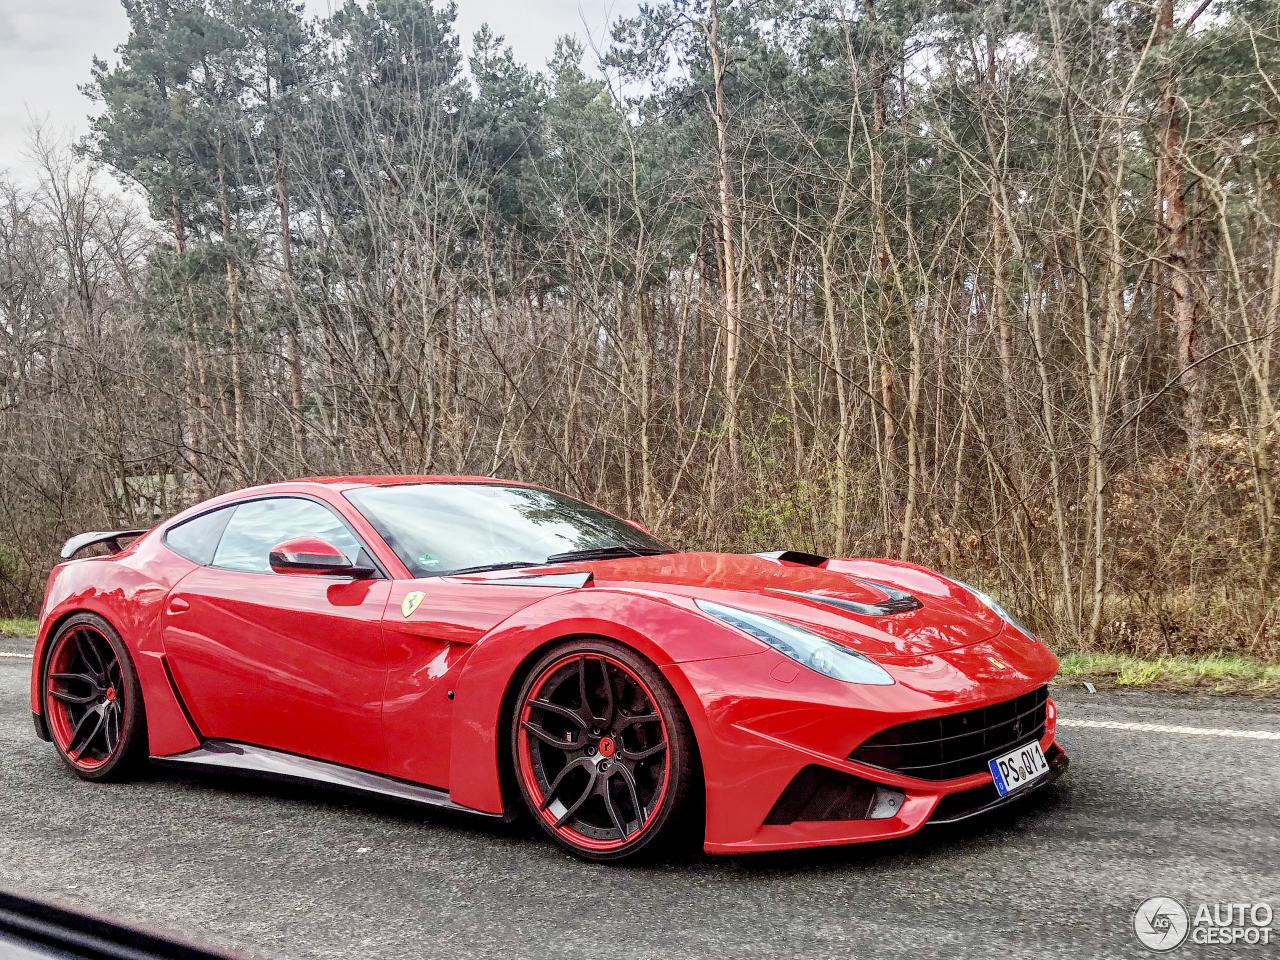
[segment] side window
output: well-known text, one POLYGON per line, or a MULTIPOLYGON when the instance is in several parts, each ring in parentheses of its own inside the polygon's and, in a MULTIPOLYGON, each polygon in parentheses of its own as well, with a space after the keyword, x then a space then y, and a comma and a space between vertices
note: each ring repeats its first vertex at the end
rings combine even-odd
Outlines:
POLYGON ((272 548, 285 541, 308 536, 321 538, 339 549, 355 563, 362 550, 361 544, 342 521, 328 508, 310 500, 282 497, 251 501, 237 505, 226 527, 212 560, 212 566, 230 570, 265 573, 270 573, 269 554, 272 548))
POLYGON ((212 560, 220 538, 231 517, 235 507, 225 507, 199 516, 168 529, 164 535, 164 543, 181 556, 203 565, 208 565, 212 560))

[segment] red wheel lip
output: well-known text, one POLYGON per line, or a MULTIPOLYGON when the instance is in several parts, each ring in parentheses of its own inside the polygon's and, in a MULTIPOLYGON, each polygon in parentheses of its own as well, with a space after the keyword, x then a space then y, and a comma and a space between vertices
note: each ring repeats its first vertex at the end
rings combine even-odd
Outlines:
MULTIPOLYGON (((584 835, 566 825, 556 827, 556 817, 547 810, 538 810, 539 814, 552 831, 573 845, 595 852, 605 852, 620 849, 644 834, 660 811, 670 782, 671 765, 669 752, 663 770, 663 780, 652 806, 652 811, 634 834, 617 840, 599 840, 584 835)), ((558 658, 541 671, 524 699, 519 718, 520 724, 528 720, 532 709, 530 701, 536 698, 547 681, 561 666, 584 657, 594 657, 620 668, 636 683, 653 704, 658 717, 664 741, 670 743, 665 720, 657 700, 649 686, 628 666, 606 652, 570 652, 558 658)), ((534 799, 534 806, 539 808, 545 798, 534 774, 527 736, 517 735, 520 772, 527 794, 534 799)))
MULTIPOLYGON (((63 656, 69 640, 82 630, 88 629, 102 636, 101 632, 91 627, 78 626, 64 632, 56 641, 48 656, 44 684, 44 704, 48 727, 55 744, 64 757, 78 769, 90 772, 99 769, 111 761, 118 753, 124 741, 123 734, 112 751, 104 757, 97 759, 87 759, 72 754, 68 749, 72 735, 66 710, 66 705, 53 696, 50 687, 49 675, 55 672, 58 659, 63 656)), ((129 713, 128 702, 122 700, 121 731, 125 729, 129 713)), ((114 694, 114 687, 110 687, 108 692, 114 694)))

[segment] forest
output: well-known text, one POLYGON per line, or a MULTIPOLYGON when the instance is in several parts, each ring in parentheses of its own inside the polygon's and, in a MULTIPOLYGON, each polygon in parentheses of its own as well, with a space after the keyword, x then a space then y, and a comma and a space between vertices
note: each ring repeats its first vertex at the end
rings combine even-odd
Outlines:
POLYGON ((681 549, 740 551, 783 549, 910 559, 984 587, 1061 648, 1157 654, 1233 651, 1280 659, 1280 421, 1275 354, 1280 324, 1280 4, 1263 0, 651 0, 594 49, 566 35, 546 65, 522 64, 493 29, 460 38, 453 4, 439 0, 351 0, 320 18, 290 0, 125 0, 129 39, 83 67, 92 132, 71 147, 36 132, 37 183, 0 173, 0 616, 32 615, 62 539, 84 530, 151 525, 202 497, 248 484, 304 475, 383 473, 495 475, 545 484, 638 520, 681 549))

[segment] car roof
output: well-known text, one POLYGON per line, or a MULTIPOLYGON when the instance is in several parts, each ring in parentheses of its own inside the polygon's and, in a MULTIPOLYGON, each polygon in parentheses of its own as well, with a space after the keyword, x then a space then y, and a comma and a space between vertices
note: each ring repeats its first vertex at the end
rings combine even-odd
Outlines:
POLYGON ((167 527, 197 514, 242 500, 275 495, 300 494, 320 495, 320 489, 336 495, 360 488, 430 483, 481 484, 528 487, 536 487, 537 485, 499 478, 475 476, 423 475, 369 475, 365 476, 320 476, 268 483, 238 489, 210 497, 161 522, 158 526, 167 527))
POLYGON ((297 480, 265 485, 269 487, 278 486, 293 486, 299 484, 316 484, 343 489, 349 489, 368 486, 386 486, 428 483, 468 483, 495 484, 519 486, 530 486, 530 484, 493 477, 458 475, 366 475, 362 476, 321 476, 301 478, 297 480))

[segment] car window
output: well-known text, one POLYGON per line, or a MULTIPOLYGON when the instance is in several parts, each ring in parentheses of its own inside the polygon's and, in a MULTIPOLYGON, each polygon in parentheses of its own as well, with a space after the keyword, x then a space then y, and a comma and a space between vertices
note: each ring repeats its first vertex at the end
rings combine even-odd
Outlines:
POLYGON ((199 564, 206 565, 211 562, 223 531, 231 517, 234 507, 224 507, 204 514, 169 528, 164 535, 164 542, 178 554, 199 564))
POLYGON ((249 572, 271 573, 269 555, 272 548, 286 541, 301 537, 317 537, 331 544, 355 564, 362 551, 362 544, 332 510, 314 501, 298 498, 269 498, 242 503, 236 506, 214 554, 212 565, 224 569, 249 572))
POLYGON ((567 496, 536 488, 481 484, 422 483, 362 488, 346 495, 417 578, 504 565, 535 565, 555 561, 556 556, 575 551, 616 550, 622 554, 669 553, 671 548, 627 522, 567 496))

